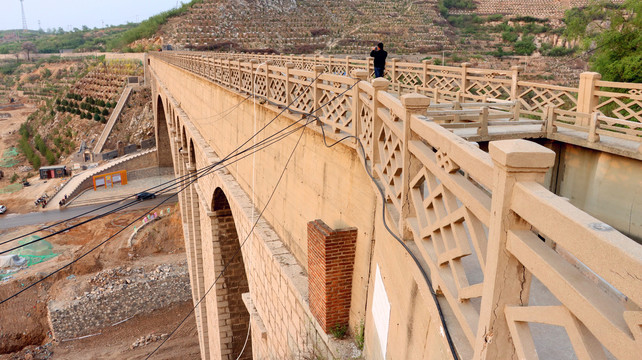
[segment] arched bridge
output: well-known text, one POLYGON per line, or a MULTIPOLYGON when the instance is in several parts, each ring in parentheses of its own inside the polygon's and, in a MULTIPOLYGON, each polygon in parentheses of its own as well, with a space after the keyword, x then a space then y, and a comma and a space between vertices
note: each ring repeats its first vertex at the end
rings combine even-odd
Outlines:
MULTIPOLYGON (((474 359, 599 358, 638 359, 642 349, 642 247, 623 234, 577 208, 542 185, 556 155, 541 145, 522 139, 490 141, 487 151, 456 133, 457 125, 448 129, 433 119, 442 116, 481 116, 476 128, 492 125, 493 116, 504 105, 516 121, 515 110, 548 113, 556 109, 520 109, 519 91, 511 91, 512 78, 500 81, 507 93, 506 104, 482 105, 474 111, 439 107, 434 103, 448 91, 435 91, 436 95, 411 93, 429 85, 435 75, 426 75, 416 87, 399 84, 397 68, 391 82, 384 79, 368 80, 368 68, 332 68, 332 63, 231 59, 213 55, 165 52, 147 56, 147 77, 153 88, 159 166, 173 166, 176 174, 187 179, 179 196, 202 359, 290 359, 364 357, 370 359, 474 359), (341 341, 334 338, 347 330, 349 337, 341 341), (365 342, 362 354, 354 343, 365 342)), ((595 136, 599 118, 578 117, 577 127, 586 126, 595 136)), ((557 124, 536 124, 542 137, 557 124)), ((471 76, 468 85, 483 79, 471 76)))

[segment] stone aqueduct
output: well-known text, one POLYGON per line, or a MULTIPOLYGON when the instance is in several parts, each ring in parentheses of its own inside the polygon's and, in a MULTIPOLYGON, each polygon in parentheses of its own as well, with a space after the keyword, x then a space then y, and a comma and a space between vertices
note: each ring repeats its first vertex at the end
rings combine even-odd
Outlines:
MULTIPOLYGON (((189 178, 179 196, 202 358, 236 359, 246 344, 242 358, 273 359, 348 358, 350 341, 336 341, 328 333, 334 325, 347 324, 352 334, 364 324, 364 357, 371 359, 452 359, 455 354, 460 359, 555 358, 575 353, 578 359, 637 359, 642 350, 642 246, 542 187, 556 154, 543 146, 522 139, 491 141, 486 152, 426 117, 431 105, 468 98, 485 105, 491 97, 523 102, 515 88, 519 80, 512 76, 483 76, 482 71, 424 68, 421 83, 403 83, 409 75, 367 81, 369 68, 341 60, 263 59, 250 61, 221 54, 159 53, 146 58, 146 73, 153 90, 159 167, 173 167, 177 176, 189 178), (245 141, 249 147, 299 123, 299 130, 255 152, 229 157, 245 141), (226 163, 205 174, 203 169, 224 159, 226 163), (440 306, 447 329, 443 328, 433 292, 440 306)), ((596 135, 615 122, 636 121, 634 117, 590 115, 597 104, 581 87, 579 97, 568 96, 572 89, 547 86, 553 99, 539 107, 525 98, 520 110, 542 116, 542 134, 552 136, 556 126, 570 125, 596 135), (567 97, 576 105, 559 109, 559 116, 577 115, 571 124, 554 116, 556 109, 547 106, 567 97)), ((637 84, 633 88, 621 102, 632 109, 641 101, 637 84)), ((625 141, 639 142, 639 127, 624 131, 625 141)), ((605 132, 590 144, 606 141, 605 132)), ((636 156, 636 147, 622 150, 636 156)), ((474 126, 491 126, 482 120, 474 126)))

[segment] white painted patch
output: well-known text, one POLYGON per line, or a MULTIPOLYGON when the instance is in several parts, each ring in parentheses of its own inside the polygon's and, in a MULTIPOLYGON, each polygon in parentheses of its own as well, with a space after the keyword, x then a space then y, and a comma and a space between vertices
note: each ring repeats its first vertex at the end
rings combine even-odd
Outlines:
POLYGON ((387 345, 390 317, 390 311, 391 307, 387 295, 378 264, 377 265, 376 270, 374 290, 373 296, 372 313, 376 330, 378 335, 383 357, 386 358, 387 345))

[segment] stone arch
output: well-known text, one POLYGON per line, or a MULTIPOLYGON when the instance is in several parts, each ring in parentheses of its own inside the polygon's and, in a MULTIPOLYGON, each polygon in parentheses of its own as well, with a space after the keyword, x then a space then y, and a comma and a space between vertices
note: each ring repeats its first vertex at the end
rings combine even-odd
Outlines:
POLYGON ((158 167, 173 167, 174 163, 171 150, 171 145, 164 104, 160 95, 157 98, 156 110, 155 114, 156 130, 157 161, 158 167))
MULTIPOLYGON (((210 275, 214 279, 220 276, 214 288, 216 293, 208 296, 207 303, 208 318, 210 322, 210 329, 219 329, 218 334, 210 334, 210 349, 221 352, 213 355, 225 359, 236 359, 241 352, 247 338, 250 319, 250 315, 242 299, 242 295, 249 292, 249 286, 238 234, 230 205, 224 191, 219 187, 214 192, 211 205, 212 212, 210 216, 212 233, 212 251, 214 270, 210 275)), ((252 359, 252 348, 250 336, 240 359, 252 359)))

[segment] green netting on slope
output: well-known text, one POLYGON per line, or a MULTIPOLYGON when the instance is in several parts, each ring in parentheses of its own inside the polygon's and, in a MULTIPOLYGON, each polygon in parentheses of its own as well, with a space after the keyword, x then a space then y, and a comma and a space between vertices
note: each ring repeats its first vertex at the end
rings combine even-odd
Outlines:
POLYGON ((10 194, 19 191, 23 188, 23 185, 19 183, 15 183, 17 184, 12 184, 0 189, 0 194, 10 194))
POLYGON ((18 152, 17 148, 13 147, 4 151, 4 152, 1 159, 0 160, 0 167, 4 167, 7 168, 15 166, 18 164, 18 152))
MULTIPOLYGON (((19 249, 17 249, 11 252, 12 255, 18 255, 26 259, 27 263, 23 266, 29 267, 46 261, 59 255, 53 252, 53 248, 52 244, 44 240, 40 240, 32 244, 27 245, 19 249)), ((32 242, 32 241, 41 239, 41 237, 36 235, 32 235, 17 242, 22 245, 32 242)), ((13 271, 4 274, 0 273, 0 280, 16 273, 18 271, 13 271)))
POLYGON ((53 253, 53 245, 49 242, 41 239, 41 237, 37 235, 32 235, 18 241, 19 245, 24 245, 36 240, 40 240, 15 250, 10 253, 13 255, 18 255, 28 260, 26 266, 31 266, 46 261, 60 254, 53 253))

